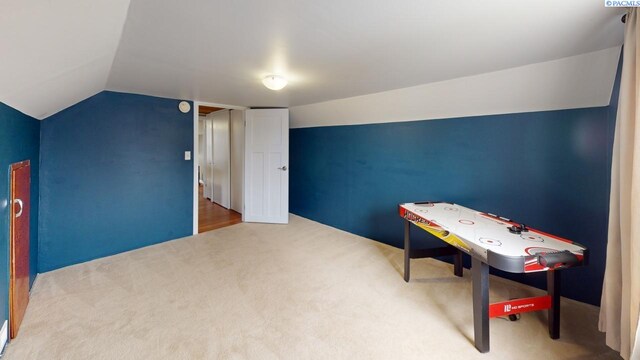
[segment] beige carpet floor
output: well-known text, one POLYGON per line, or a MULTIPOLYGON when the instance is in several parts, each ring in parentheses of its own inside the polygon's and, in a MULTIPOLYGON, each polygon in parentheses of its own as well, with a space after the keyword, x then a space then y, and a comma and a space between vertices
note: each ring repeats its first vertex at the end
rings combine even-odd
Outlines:
MULTIPOLYGON (((390 359, 616 359, 618 355, 605 346, 603 335, 597 331, 597 307, 562 299, 561 339, 553 341, 547 336, 546 313, 525 313, 519 322, 491 319, 491 353, 479 354, 472 344, 473 333, 470 272, 465 270, 464 278, 453 277, 451 265, 435 260, 413 260, 411 283, 402 280, 402 251, 394 248, 292 215, 290 225, 241 224, 41 274, 33 288, 31 301, 19 335, 8 347, 5 359, 390 359)), ((497 301, 541 292, 508 281, 491 278, 491 299, 497 301)))

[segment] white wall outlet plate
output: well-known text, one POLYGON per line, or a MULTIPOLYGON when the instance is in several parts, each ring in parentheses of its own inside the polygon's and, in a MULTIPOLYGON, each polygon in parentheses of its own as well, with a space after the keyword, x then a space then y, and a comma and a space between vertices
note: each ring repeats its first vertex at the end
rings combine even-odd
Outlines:
POLYGON ((185 151, 184 155, 184 159, 187 160, 191 160, 191 151, 185 151))

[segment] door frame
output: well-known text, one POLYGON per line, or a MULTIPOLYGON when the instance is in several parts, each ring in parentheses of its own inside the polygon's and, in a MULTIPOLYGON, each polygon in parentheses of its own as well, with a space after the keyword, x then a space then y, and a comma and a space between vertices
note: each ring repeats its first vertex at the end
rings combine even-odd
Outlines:
POLYGON ((199 115, 199 106, 219 107, 231 110, 246 110, 250 108, 242 106, 215 103, 193 100, 193 136, 194 142, 192 154, 193 168, 193 233, 194 235, 198 234, 198 205, 199 197, 198 192, 199 188, 198 177, 198 171, 199 155, 197 150, 199 143, 198 133, 199 115))
POLYGON ((242 214, 242 220, 244 223, 244 183, 245 179, 244 177, 245 137, 246 124, 245 115, 246 111, 232 111, 233 109, 229 111, 230 113, 229 119, 230 131, 230 182, 230 209, 242 214), (241 150, 241 154, 234 153, 233 150, 236 140, 240 142, 239 150, 241 150), (237 196, 239 198, 239 202, 238 206, 234 208, 234 200, 238 201, 234 193, 234 189, 239 189, 237 196), (240 122, 241 129, 234 130, 236 122, 240 122), (239 166, 234 166, 234 161, 239 159, 240 161, 239 166), (235 138, 241 130, 241 135, 239 138, 235 138), (240 114, 241 118, 237 118, 234 114, 240 114), (238 187, 238 178, 240 182, 238 187), (235 170, 235 177, 233 169, 235 170))

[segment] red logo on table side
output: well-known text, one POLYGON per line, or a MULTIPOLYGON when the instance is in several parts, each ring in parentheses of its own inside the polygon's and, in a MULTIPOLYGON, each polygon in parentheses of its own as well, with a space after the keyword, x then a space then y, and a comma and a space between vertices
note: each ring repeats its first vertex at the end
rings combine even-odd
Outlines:
POLYGON ((551 307, 551 297, 548 295, 545 296, 516 299, 490 304, 489 309, 489 317, 492 318, 514 313, 523 313, 548 309, 551 307))
POLYGON ((533 307, 537 305, 533 303, 527 303, 529 304, 516 305, 512 306, 511 304, 508 304, 504 306, 504 312, 506 313, 514 311, 521 310, 533 307))

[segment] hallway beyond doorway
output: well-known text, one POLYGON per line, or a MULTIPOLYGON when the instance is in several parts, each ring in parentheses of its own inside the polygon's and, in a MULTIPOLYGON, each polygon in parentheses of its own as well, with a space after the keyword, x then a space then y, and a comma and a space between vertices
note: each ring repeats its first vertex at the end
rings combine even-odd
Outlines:
POLYGON ((242 222, 242 215, 235 211, 225 208, 210 201, 203 196, 203 187, 199 186, 199 206, 198 229, 198 233, 201 233, 231 225, 237 224, 242 222))

